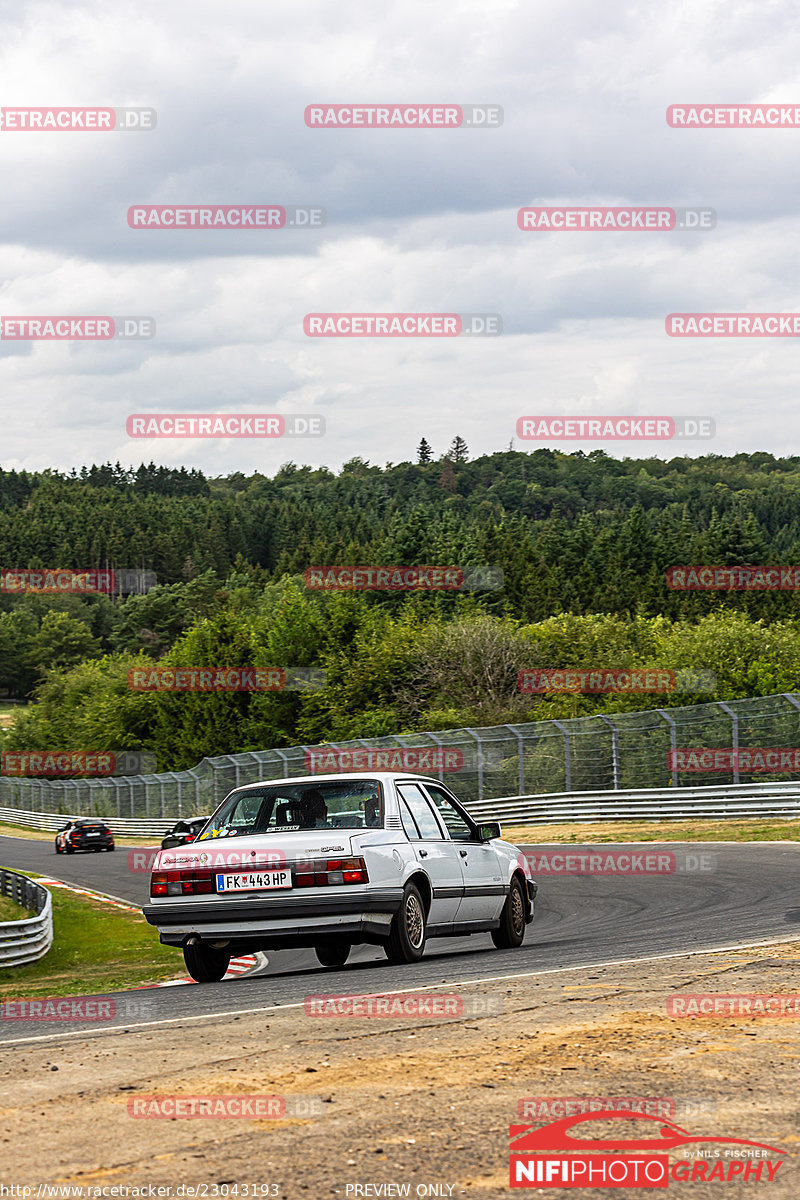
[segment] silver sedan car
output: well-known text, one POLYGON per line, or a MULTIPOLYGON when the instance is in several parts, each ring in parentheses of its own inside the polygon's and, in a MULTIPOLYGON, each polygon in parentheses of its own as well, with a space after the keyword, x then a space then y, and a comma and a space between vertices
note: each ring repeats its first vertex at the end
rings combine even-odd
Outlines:
POLYGON ((200 983, 223 979, 232 956, 270 949, 313 947, 322 966, 343 966, 353 944, 380 944, 392 963, 411 963, 421 959, 427 939, 489 932, 497 948, 518 948, 533 917, 536 888, 526 858, 518 848, 502 840, 497 822, 477 823, 448 788, 439 781, 419 775, 376 772, 328 775, 265 781, 240 787, 229 794, 190 846, 160 851, 154 862, 146 919, 159 929, 161 943, 181 947, 189 974, 200 983))

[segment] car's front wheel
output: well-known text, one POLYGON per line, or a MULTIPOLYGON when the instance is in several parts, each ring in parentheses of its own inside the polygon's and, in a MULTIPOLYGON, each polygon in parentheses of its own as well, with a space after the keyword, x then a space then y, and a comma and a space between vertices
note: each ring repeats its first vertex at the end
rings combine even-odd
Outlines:
POLYGON ((391 923, 389 939, 384 945, 384 952, 391 963, 409 963, 419 961, 423 955, 427 931, 425 908, 420 892, 414 884, 408 883, 405 888, 402 902, 391 923))
POLYGON ((351 943, 347 941, 331 938, 324 942, 316 944, 314 948, 318 960, 322 966, 330 968, 342 967, 347 960, 351 949, 351 943))
POLYGON ((186 945, 183 949, 184 960, 190 975, 197 983, 216 982, 222 980, 226 973, 230 964, 230 953, 226 950, 206 946, 200 943, 186 945))
POLYGON ((524 938, 526 921, 525 902, 522 885, 518 877, 514 876, 511 881, 510 889, 501 914, 499 929, 491 931, 491 938, 497 948, 503 949, 520 947, 524 938))

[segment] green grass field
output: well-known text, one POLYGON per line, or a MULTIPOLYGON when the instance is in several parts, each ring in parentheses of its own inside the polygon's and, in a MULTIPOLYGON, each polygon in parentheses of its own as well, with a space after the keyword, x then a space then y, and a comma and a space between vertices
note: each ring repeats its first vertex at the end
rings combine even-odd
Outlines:
MULTIPOLYGON (((131 988, 144 983, 161 981, 186 974, 181 952, 160 945, 156 930, 146 923, 141 913, 119 909, 53 887, 54 944, 48 954, 38 962, 24 966, 0 968, 0 999, 15 999, 46 996, 88 995, 131 988)), ((15 905, 11 905, 17 914, 23 912, 15 905)))
POLYGON ((501 823, 503 837, 510 841, 541 843, 549 842, 570 844, 597 843, 675 841, 696 842, 710 841, 731 842, 787 841, 800 841, 800 820, 730 820, 666 821, 633 821, 532 825, 501 823))

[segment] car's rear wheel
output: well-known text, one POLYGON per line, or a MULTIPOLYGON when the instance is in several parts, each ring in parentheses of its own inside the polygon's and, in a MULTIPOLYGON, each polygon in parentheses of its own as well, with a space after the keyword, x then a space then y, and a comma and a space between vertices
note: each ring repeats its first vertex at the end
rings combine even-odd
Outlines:
POLYGON ((214 948, 198 943, 186 945, 183 949, 184 960, 190 975, 197 983, 216 982, 222 980, 229 967, 231 955, 227 950, 214 948))
POLYGON ((419 961, 423 955, 427 931, 425 908, 420 892, 413 883, 408 883, 405 888, 402 902, 391 923, 389 939, 384 945, 384 952, 391 963, 409 963, 419 961))
POLYGON ((526 921, 525 900, 521 882, 518 877, 514 876, 511 881, 511 886, 501 914, 499 929, 491 931, 491 936, 495 946, 500 949, 517 948, 522 944, 524 938, 526 921))
POLYGON ((75 851, 75 847, 67 843, 65 847, 67 853, 72 855, 75 851))
POLYGON ((323 942, 316 944, 314 948, 318 960, 323 967, 334 968, 343 966, 347 960, 351 949, 351 942, 336 938, 330 938, 323 942))
POLYGON ((62 850, 60 845, 56 840, 55 845, 55 850, 56 854, 61 854, 62 850))
POLYGON ((113 852, 115 849, 115 847, 116 846, 112 845, 105 848, 108 851, 113 852))

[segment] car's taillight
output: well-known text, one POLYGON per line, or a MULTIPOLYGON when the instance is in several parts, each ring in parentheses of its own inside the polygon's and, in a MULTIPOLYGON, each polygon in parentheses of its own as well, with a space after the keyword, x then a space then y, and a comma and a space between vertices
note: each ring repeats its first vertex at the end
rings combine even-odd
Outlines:
POLYGON ((215 892, 212 870, 186 869, 154 872, 151 877, 150 897, 172 895, 207 894, 215 892))
POLYGON ((316 862, 298 862, 295 871, 295 887, 334 886, 345 884, 359 884, 369 882, 365 860, 361 858, 349 858, 351 859, 320 860, 316 862))

